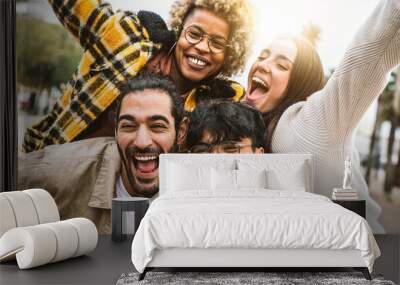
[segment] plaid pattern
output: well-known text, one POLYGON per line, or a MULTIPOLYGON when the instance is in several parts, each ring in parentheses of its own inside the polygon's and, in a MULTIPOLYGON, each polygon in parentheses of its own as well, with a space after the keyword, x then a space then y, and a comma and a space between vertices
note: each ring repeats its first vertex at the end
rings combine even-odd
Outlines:
MULTIPOLYGON (((40 149, 48 145, 65 143, 71 141, 84 130, 119 96, 121 87, 126 81, 132 79, 161 48, 161 44, 152 41, 146 28, 142 25, 136 14, 128 11, 119 11, 114 13, 110 5, 99 0, 49 0, 52 7, 62 24, 77 38, 85 51, 77 69, 74 73, 63 94, 56 103, 50 113, 26 131, 22 148, 25 153, 40 149)), ((242 87, 241 93, 240 99, 244 93, 242 87)))

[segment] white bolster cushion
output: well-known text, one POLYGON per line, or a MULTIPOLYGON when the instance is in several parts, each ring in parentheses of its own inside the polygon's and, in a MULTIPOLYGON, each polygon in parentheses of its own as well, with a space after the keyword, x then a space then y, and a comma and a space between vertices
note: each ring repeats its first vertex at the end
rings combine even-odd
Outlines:
POLYGON ((1 196, 5 197, 8 200, 13 211, 13 214, 17 227, 20 227, 36 225, 39 223, 37 214, 32 200, 29 195, 20 191, 14 191, 12 192, 1 192, 1 196))
POLYGON ((51 262, 56 262, 62 260, 67 259, 74 256, 78 248, 78 240, 79 242, 78 233, 74 228, 72 228, 71 224, 64 221, 60 222, 45 224, 42 226, 46 227, 51 230, 55 237, 57 244, 56 251, 54 257, 51 262))
POLYGON ((32 200, 36 209, 36 211, 39 220, 39 224, 49 223, 59 221, 60 218, 57 206, 52 196, 46 191, 42 189, 28 189, 21 192, 28 194, 32 200))
POLYGON ((54 237, 54 233, 48 228, 41 225, 34 226, 13 228, 5 233, 0 239, 0 261, 11 260, 16 257, 18 265, 20 269, 26 269, 42 265, 51 262, 56 252, 57 246, 56 238, 54 237))
POLYGON ((9 200, 4 197, 4 196, 0 195, 0 237, 6 232, 10 229, 17 227, 17 226, 13 210, 9 201, 9 200))
POLYGON ((98 233, 95 224, 91 221, 85 218, 75 218, 64 221, 70 223, 77 230, 78 236, 78 247, 74 256, 74 257, 82 255, 87 253, 95 249, 97 245, 98 239, 98 233))
POLYGON ((98 239, 97 230, 92 221, 84 218, 75 218, 69 220, 26 227, 22 227, 14 228, 6 232, 0 239, 0 261, 8 260, 16 256, 17 262, 20 269, 27 269, 81 255, 85 254, 95 249, 98 239))
POLYGON ((60 220, 58 209, 52 196, 46 191, 42 189, 28 189, 30 190, 5 192, 0 193, 0 211, 1 215, 0 228, 0 237, 8 230, 15 227, 20 227, 31 226, 44 223, 55 222, 60 220))

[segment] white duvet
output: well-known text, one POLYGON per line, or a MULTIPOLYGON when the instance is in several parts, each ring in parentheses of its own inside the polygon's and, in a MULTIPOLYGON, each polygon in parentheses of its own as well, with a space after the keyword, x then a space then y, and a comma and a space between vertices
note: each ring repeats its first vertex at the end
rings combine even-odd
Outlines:
POLYGON ((190 191, 167 193, 156 199, 151 205, 142 221, 134 238, 132 246, 132 261, 136 269, 141 273, 152 258, 155 249, 175 248, 237 248, 312 249, 359 249, 363 258, 371 273, 374 260, 381 254, 366 220, 354 213, 341 207, 323 196, 305 192, 269 190, 263 189, 249 189, 231 192, 218 190, 218 193, 190 191))

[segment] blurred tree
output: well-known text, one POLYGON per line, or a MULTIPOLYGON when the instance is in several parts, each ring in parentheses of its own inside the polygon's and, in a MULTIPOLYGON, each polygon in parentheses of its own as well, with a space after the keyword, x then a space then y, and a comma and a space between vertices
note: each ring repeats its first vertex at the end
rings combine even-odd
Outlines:
POLYGON ((70 78, 78 64, 82 54, 81 48, 62 26, 54 24, 50 24, 36 18, 18 15, 17 20, 17 31, 16 35, 17 55, 17 74, 18 84, 36 90, 40 92, 45 89, 49 90, 53 87, 58 87, 63 83, 67 82, 70 78))
POLYGON ((374 157, 376 157, 375 153, 376 149, 375 145, 379 139, 379 135, 382 123, 386 121, 390 122, 390 128, 389 137, 387 143, 387 147, 385 171, 384 191, 387 195, 388 198, 392 188, 396 184, 395 175, 398 167, 400 168, 399 162, 395 168, 393 164, 393 150, 395 142, 395 137, 396 129, 398 128, 400 120, 399 108, 395 104, 399 99, 395 100, 396 80, 396 73, 392 72, 388 83, 378 100, 378 108, 373 131, 371 135, 367 165, 367 170, 365 176, 367 183, 369 183, 370 173, 373 164, 374 157))
POLYGON ((366 171, 365 176, 366 182, 369 186, 369 182, 372 168, 374 165, 377 171, 379 169, 380 157, 379 153, 375 152, 379 149, 376 145, 380 142, 376 140, 379 139, 379 133, 382 122, 383 103, 381 102, 384 100, 384 96, 380 96, 378 99, 378 107, 373 128, 371 135, 369 146, 369 152, 366 163, 366 171))
POLYGON ((309 23, 309 24, 303 27, 301 34, 310 41, 313 46, 316 47, 317 44, 320 40, 321 34, 321 30, 319 26, 311 23, 309 23))
MULTIPOLYGON (((394 112, 396 116, 397 120, 397 127, 399 127, 400 123, 400 65, 397 69, 396 80, 393 103, 394 112)), ((397 155, 397 164, 394 171, 393 176, 394 182, 393 180, 393 185, 398 186, 400 186, 400 147, 399 147, 397 155)))

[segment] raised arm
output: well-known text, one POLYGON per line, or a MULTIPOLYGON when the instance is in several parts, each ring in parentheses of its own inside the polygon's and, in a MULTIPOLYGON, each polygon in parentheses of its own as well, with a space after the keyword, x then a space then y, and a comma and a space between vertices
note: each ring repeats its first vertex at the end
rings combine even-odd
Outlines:
POLYGON ((108 3, 104 3, 100 0, 49 0, 50 3, 57 17, 60 21, 79 41, 82 47, 86 48, 91 45, 103 26, 114 14, 111 7, 108 3))
POLYGON ((352 134, 363 115, 374 100, 380 95, 387 83, 387 76, 393 68, 400 63, 400 0, 382 0, 372 14, 358 31, 339 65, 330 79, 322 90, 310 96, 297 116, 285 116, 295 118, 293 123, 301 124, 307 128, 306 133, 312 128, 320 134, 319 139, 327 139, 326 143, 333 144, 340 144, 347 140, 352 134))

